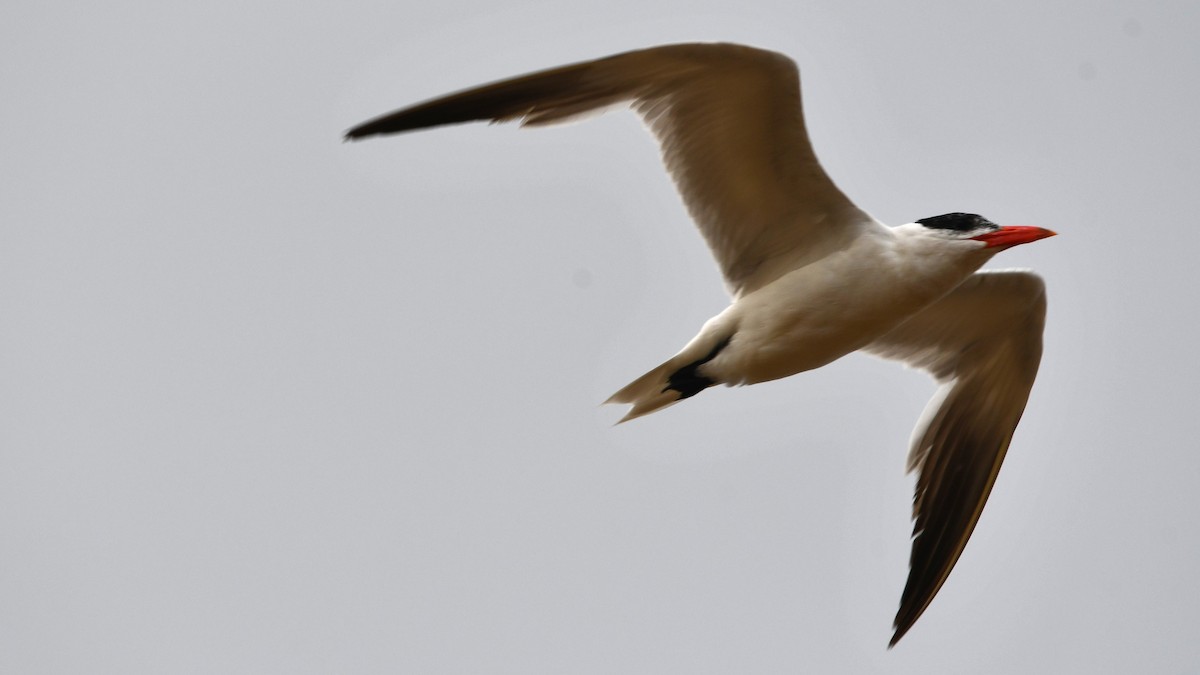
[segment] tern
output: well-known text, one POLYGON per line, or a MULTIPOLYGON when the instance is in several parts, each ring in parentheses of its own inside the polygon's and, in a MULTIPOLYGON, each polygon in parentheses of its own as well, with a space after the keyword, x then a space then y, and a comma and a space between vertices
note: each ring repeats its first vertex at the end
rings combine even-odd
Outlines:
POLYGON ((346 131, 347 140, 475 121, 549 125, 624 104, 639 113, 660 144, 665 165, 721 270, 733 301, 675 355, 617 392, 607 402, 632 406, 621 422, 665 408, 715 385, 746 385, 782 378, 819 367, 859 350, 928 371, 940 385, 912 435, 906 469, 916 472, 910 569, 888 647, 894 646, 928 607, 957 562, 981 514, 1029 396, 1040 363, 1046 303, 1042 278, 1024 270, 976 271, 998 252, 1056 234, 1036 226, 1000 226, 976 214, 953 212, 889 228, 853 204, 834 184, 814 155, 803 119, 798 68, 786 55, 740 45, 719 43, 665 45, 550 69, 461 91, 380 116, 346 131))

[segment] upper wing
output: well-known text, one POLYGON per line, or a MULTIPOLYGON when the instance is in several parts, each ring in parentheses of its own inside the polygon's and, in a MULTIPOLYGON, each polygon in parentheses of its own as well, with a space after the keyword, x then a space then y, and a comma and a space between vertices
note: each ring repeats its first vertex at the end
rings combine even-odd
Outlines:
POLYGON ((439 98, 376 118, 347 131, 347 140, 478 120, 501 122, 518 119, 525 125, 549 124, 617 104, 629 103, 642 115, 660 143, 667 167, 718 263, 734 296, 759 288, 810 258, 821 257, 858 228, 874 222, 839 191, 816 160, 803 121, 798 72, 793 61, 777 53, 731 44, 680 44, 635 51, 513 78, 439 98))
POLYGON ((917 620, 940 589, 964 549, 985 504, 1026 403, 1040 363, 1046 303, 1044 285, 1040 277, 1025 271, 978 272, 949 294, 864 349, 869 352, 927 370, 942 384, 914 432, 908 470, 919 470, 914 500, 914 532, 909 575, 895 620, 893 646, 917 620))

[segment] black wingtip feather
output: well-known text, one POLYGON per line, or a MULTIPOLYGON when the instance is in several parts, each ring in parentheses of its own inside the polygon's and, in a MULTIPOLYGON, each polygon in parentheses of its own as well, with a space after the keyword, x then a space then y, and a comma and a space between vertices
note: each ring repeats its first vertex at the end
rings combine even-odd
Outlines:
POLYGON ((918 612, 914 617, 910 611, 901 610, 898 614, 893 625, 894 633, 888 644, 888 649, 892 649, 910 630, 920 616, 922 612, 918 612), (906 614, 902 619, 901 614, 906 614))
POLYGON ((351 128, 345 135, 346 140, 355 140, 377 135, 387 135, 441 126, 481 121, 502 121, 523 117, 540 105, 559 104, 577 97, 583 100, 602 92, 582 79, 590 64, 583 63, 540 72, 463 91, 386 114, 351 128))

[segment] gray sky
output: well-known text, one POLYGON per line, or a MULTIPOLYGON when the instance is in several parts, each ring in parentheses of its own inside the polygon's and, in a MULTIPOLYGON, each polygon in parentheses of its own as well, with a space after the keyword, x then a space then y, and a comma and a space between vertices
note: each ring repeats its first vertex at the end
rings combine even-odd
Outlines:
POLYGON ((663 673, 1191 672, 1200 662, 1200 561, 1196 274, 1200 10, 1190 2, 798 2, 347 2, 332 3, 105 3, 69 10, 62 4, 6 1, 0 17, 0 542, 0 671, 15 673, 663 673), (597 402, 676 351, 726 300, 717 273, 637 119, 626 112, 546 131, 477 125, 345 146, 340 132, 365 118, 466 85, 622 50, 681 40, 731 40, 779 50, 799 61, 810 131, 827 171, 859 205, 890 224, 957 210, 1058 230, 1062 236, 1000 255, 992 265, 1033 267, 1048 280, 1050 304, 1041 374, 988 507, 958 567, 927 613, 894 651, 884 650, 907 570, 911 478, 902 474, 909 433, 934 387, 924 375, 860 355, 785 381, 706 394, 628 426, 597 402))

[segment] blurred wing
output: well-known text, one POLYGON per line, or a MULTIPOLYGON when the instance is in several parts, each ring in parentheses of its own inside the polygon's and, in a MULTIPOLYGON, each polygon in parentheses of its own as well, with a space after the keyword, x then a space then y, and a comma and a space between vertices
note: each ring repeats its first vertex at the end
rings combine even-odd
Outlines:
POLYGON ((919 618, 940 589, 959 558, 979 518, 1025 406, 1040 363, 1046 302, 1043 282, 1037 275, 1022 271, 978 272, 949 294, 864 349, 869 352, 929 371, 942 385, 915 428, 907 469, 919 471, 914 499, 914 531, 909 576, 895 620, 893 646, 919 618))
POLYGON ((731 44, 678 44, 642 50, 543 71, 471 89, 403 109, 356 126, 345 135, 351 139, 472 121, 520 121, 524 125, 551 124, 619 104, 630 104, 641 114, 659 141, 667 167, 724 274, 728 287, 735 296, 758 288, 809 259, 822 256, 859 228, 875 222, 842 194, 819 165, 808 138, 803 119, 797 67, 791 60, 777 53, 731 44))

